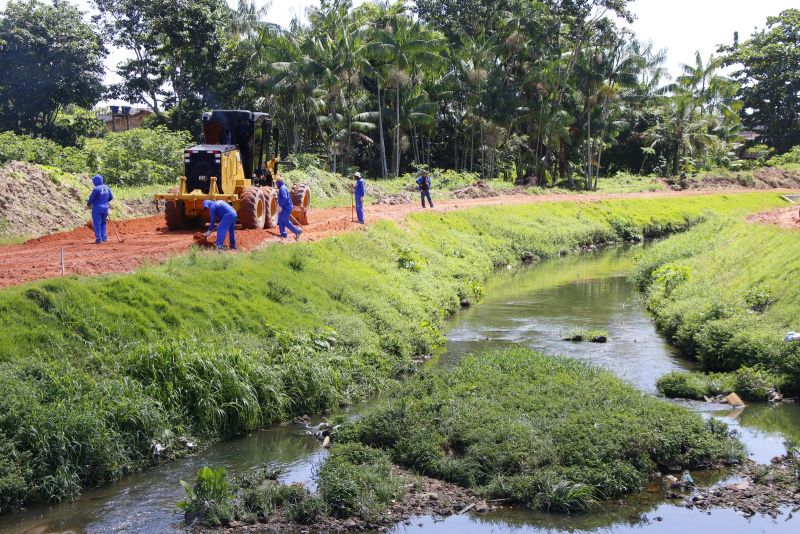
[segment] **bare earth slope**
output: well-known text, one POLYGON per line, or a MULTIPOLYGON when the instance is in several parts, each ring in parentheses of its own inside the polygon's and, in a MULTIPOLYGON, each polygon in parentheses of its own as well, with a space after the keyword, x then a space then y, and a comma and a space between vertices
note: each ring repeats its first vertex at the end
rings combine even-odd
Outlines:
MULTIPOLYGON (((86 187, 82 190, 72 185, 62 183, 41 167, 32 164, 17 162, 11 162, 0 166, 0 239, 16 239, 23 235, 29 237, 43 235, 58 231, 76 228, 86 223, 90 216, 85 204, 90 190, 88 177, 86 181, 86 187)), ((116 201, 114 217, 128 218, 155 212, 153 202, 138 200, 116 201)))
MULTIPOLYGON (((193 245, 193 231, 167 232, 161 215, 111 223, 109 230, 109 243, 95 246, 93 233, 86 227, 45 236, 20 244, 0 246, 0 287, 7 287, 34 280, 61 276, 61 255, 63 249, 65 273, 84 275, 129 272, 146 263, 158 263, 171 256, 186 252, 193 245)), ((444 212, 449 210, 483 206, 575 201, 592 202, 616 198, 647 198, 714 194, 714 192, 680 192, 671 191, 629 194, 533 195, 520 195, 444 201, 437 203, 435 211, 444 212)), ((350 207, 312 210, 309 215, 310 224, 304 228, 301 241, 315 240, 344 232, 356 230, 363 227, 351 221, 350 207)), ((410 213, 423 211, 417 204, 375 205, 365 207, 365 216, 368 223, 383 220, 401 221, 410 213)), ((239 230, 236 235, 242 250, 251 250, 272 243, 284 242, 275 229, 267 230, 239 230)))

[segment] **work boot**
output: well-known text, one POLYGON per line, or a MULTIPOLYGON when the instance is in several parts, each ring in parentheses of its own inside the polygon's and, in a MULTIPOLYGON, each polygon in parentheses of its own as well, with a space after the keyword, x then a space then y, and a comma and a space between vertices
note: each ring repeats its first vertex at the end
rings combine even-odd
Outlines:
POLYGON ((283 234, 279 234, 279 237, 284 238, 288 237, 288 235, 284 233, 283 234))
POLYGON ((298 241, 301 233, 302 233, 302 230, 298 230, 298 231, 295 235, 295 241, 298 241))
POLYGON ((100 239, 96 239, 95 242, 95 244, 101 244, 102 242, 100 239))

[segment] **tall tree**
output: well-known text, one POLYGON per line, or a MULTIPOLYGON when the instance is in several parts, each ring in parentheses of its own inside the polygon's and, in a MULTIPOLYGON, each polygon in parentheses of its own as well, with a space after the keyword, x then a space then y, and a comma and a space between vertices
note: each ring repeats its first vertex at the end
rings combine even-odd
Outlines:
POLYGON ((736 65, 739 69, 732 75, 740 84, 739 95, 743 103, 742 120, 745 126, 761 133, 760 141, 771 145, 779 152, 783 152, 800 143, 800 9, 787 9, 778 16, 768 18, 766 28, 753 34, 750 39, 742 43, 723 48, 725 65, 736 65))
POLYGON ((81 12, 66 2, 56 0, 50 5, 37 0, 11 1, 0 15, 0 64, 2 68, 0 79, 0 128, 38 135, 51 135, 57 115, 69 103, 90 108, 99 100, 103 92, 102 80, 104 72, 102 62, 106 55, 101 39, 92 26, 84 21, 81 12))

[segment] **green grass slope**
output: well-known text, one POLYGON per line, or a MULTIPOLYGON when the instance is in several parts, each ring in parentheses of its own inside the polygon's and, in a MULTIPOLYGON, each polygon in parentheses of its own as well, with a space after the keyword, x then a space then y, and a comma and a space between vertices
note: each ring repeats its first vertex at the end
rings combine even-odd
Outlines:
POLYGON ((35 498, 58 500, 76 495, 82 486, 101 483, 184 452, 181 436, 215 437, 239 433, 298 414, 325 410, 372 394, 414 369, 415 360, 435 350, 442 340, 440 331, 446 317, 465 301, 479 300, 485 280, 500 266, 578 251, 582 246, 665 234, 683 229, 714 212, 740 215, 783 203, 775 194, 747 194, 623 200, 594 203, 549 203, 411 215, 402 227, 383 221, 366 230, 297 246, 275 246, 240 255, 193 252, 131 274, 43 281, 0 291, 0 310, 6 322, 0 336, 0 511, 35 498))
MULTIPOLYGON (((739 371, 730 388, 742 389, 751 397, 764 399, 769 386, 780 386, 787 393, 800 394, 800 344, 783 342, 785 332, 800 329, 800 286, 798 282, 800 271, 800 232, 724 218, 714 218, 681 235, 675 236, 651 248, 640 258, 635 276, 641 288, 646 289, 648 306, 654 313, 658 327, 687 354, 698 359, 706 371, 739 371)), ((674 377, 663 385, 677 395, 695 396, 716 393, 712 384, 674 377)))

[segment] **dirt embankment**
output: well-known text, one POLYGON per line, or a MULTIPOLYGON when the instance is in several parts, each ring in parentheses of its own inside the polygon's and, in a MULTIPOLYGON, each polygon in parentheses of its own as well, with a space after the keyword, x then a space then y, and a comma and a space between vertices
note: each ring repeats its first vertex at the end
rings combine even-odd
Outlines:
POLYGON ((690 190, 742 188, 761 190, 774 189, 795 189, 800 188, 800 174, 795 173, 778 168, 763 168, 751 172, 735 172, 730 174, 708 175, 698 178, 675 177, 664 179, 664 183, 673 190, 690 190))
POLYGON ((800 229, 800 206, 796 205, 791 207, 781 208, 756 214, 747 218, 747 222, 756 223, 769 224, 792 229, 800 229))
MULTIPOLYGON (((86 223, 90 217, 90 213, 85 204, 90 190, 87 178, 87 187, 83 190, 63 183, 42 168, 32 164, 16 162, 10 162, 0 168, 0 239, 13 239, 22 236, 33 237, 76 228, 86 223)), ((126 218, 140 216, 155 212, 154 203, 144 200, 116 201, 114 217, 126 218)))
MULTIPOLYGON (((167 232, 162 215, 112 222, 109 229, 109 242, 95 246, 93 233, 85 225, 71 231, 46 235, 18 245, 0 246, 0 288, 35 280, 62 276, 62 250, 64 274, 92 275, 106 273, 130 272, 145 263, 158 263, 173 255, 186 252, 193 244, 193 231, 167 232)), ((581 194, 515 195, 470 199, 441 200, 432 211, 442 213, 452 210, 482 206, 494 206, 551 202, 594 202, 618 198, 655 198, 688 195, 707 195, 715 192, 680 192, 671 191, 628 194, 581 194)), ((316 240, 349 231, 359 230, 364 227, 351 220, 351 207, 311 210, 309 214, 310 224, 303 228, 302 241, 316 240)), ((402 221, 408 214, 423 211, 417 203, 396 205, 373 205, 365 207, 365 216, 368 225, 378 220, 402 221)), ((263 230, 237 230, 237 238, 240 248, 246 251, 272 244, 288 242, 279 237, 276 229, 263 230)))

